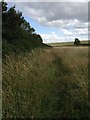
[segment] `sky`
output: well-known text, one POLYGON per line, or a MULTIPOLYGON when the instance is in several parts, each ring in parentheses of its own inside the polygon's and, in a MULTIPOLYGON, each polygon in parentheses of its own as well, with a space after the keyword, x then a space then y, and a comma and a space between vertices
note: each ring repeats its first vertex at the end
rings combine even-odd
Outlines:
MULTIPOLYGON (((31 26, 35 28, 36 32, 36 33, 40 34, 42 38, 44 43, 48 43, 63 42, 74 41, 75 38, 79 38, 81 40, 87 40, 88 38, 88 0, 78 0, 78 2, 75 1, 77 0, 70 0, 67 2, 64 1, 66 0, 63 0, 63 2, 60 1, 60 2, 52 2, 53 0, 46 0, 45 2, 42 0, 33 0, 33 2, 30 2, 32 0, 27 0, 28 2, 21 2, 21 0, 18 0, 18 2, 12 2, 7 0, 9 6, 16 5, 16 9, 21 11, 26 20, 30 23, 31 26), (46 1, 50 1, 48 2, 46 1)), ((57 0, 58 1, 60 0, 57 0)))

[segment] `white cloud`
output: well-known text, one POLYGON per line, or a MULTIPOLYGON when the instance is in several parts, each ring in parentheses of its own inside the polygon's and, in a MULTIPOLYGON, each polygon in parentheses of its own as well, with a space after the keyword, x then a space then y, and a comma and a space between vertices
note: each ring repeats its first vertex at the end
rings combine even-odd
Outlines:
POLYGON ((82 36, 78 36, 77 34, 77 36, 73 34, 74 35, 68 35, 60 36, 55 33, 56 32, 50 32, 52 33, 40 34, 43 39, 43 42, 46 43, 50 43, 63 42, 74 41, 74 40, 76 37, 80 39, 81 40, 88 40, 88 35, 82 36))
POLYGON ((23 12, 25 17, 25 15, 29 16, 29 14, 31 18, 38 20, 40 17, 41 19, 41 17, 43 14, 43 10, 36 9, 38 10, 37 11, 33 8, 29 8, 28 10, 28 7, 25 7, 24 10, 26 11, 23 12), (37 13, 38 13, 38 14, 37 15, 37 13))
POLYGON ((77 35, 75 36, 82 35, 88 35, 88 28, 76 28, 71 30, 65 29, 61 29, 62 32, 63 30, 63 34, 69 36, 77 35))
POLYGON ((47 22, 46 25, 54 27, 62 27, 64 23, 64 21, 62 20, 52 20, 54 21, 47 22))
POLYGON ((70 35, 71 36, 68 35, 60 36, 55 33, 56 32, 50 32, 52 33, 40 34, 43 39, 43 42, 46 43, 51 43, 62 42, 75 41, 73 40, 77 37, 81 40, 88 40, 88 35, 82 36, 70 35))
POLYGON ((74 34, 70 31, 66 29, 62 29, 62 30, 64 34, 64 35, 71 36, 74 34))
POLYGON ((39 23, 44 24, 48 21, 47 20, 45 17, 42 17, 37 19, 39 23))
POLYGON ((75 29, 74 31, 74 35, 88 35, 88 28, 83 28, 85 29, 75 29))
POLYGON ((46 19, 46 22, 45 20, 43 24, 53 27, 62 28, 66 28, 66 29, 70 28, 68 29, 73 28, 88 28, 88 22, 84 22, 83 24, 83 22, 76 19, 71 19, 67 20, 55 20, 48 22, 46 19))
POLYGON ((39 3, 40 2, 34 3, 33 2, 29 3, 31 2, 27 3, 29 2, 23 3, 16 3, 16 7, 22 11, 24 15, 25 16, 29 17, 29 16, 34 19, 38 21, 39 23, 40 24, 45 26, 46 25, 50 27, 63 28, 67 29, 76 28, 87 28, 88 26, 88 3, 84 3, 80 2, 81 3, 75 2, 76 3, 70 2, 71 3, 66 2, 62 1, 64 2, 58 2, 52 3, 48 2, 42 3, 43 2, 39 3))
MULTIPOLYGON (((32 3, 36 0, 33 0, 33 2, 17 3, 16 4, 17 9, 18 9, 23 12, 23 15, 31 18, 35 20, 40 24, 44 26, 53 27, 63 32, 64 36, 62 37, 56 34, 55 31, 50 33, 41 34, 42 38, 43 38, 44 42, 58 42, 74 40, 75 37, 79 37, 81 39, 87 39, 88 32, 87 27, 88 29, 88 5, 87 1, 89 0, 64 0, 61 2, 56 2, 56 0, 55 1, 55 3, 52 2, 52 3, 45 1, 44 3, 40 2, 32 3)), ((44 0, 40 0, 42 1, 44 0)))
POLYGON ((75 2, 76 3, 70 2, 54 2, 56 3, 50 2, 52 3, 48 2, 45 1, 44 3, 40 2, 32 3, 34 2, 28 2, 22 3, 24 2, 20 3, 16 3, 16 7, 17 7, 27 15, 31 15, 29 16, 33 15, 31 16, 34 17, 36 16, 38 20, 38 17, 42 17, 44 16, 47 20, 49 22, 59 20, 68 20, 72 19, 72 20, 74 19, 88 21, 88 3, 84 2, 85 3, 79 2, 81 3, 75 2), (27 10, 25 9, 26 7, 27 9, 27 10))
POLYGON ((40 34, 42 38, 44 43, 48 43, 59 42, 63 42, 63 41, 65 38, 58 35, 54 32, 50 32, 52 33, 40 34))

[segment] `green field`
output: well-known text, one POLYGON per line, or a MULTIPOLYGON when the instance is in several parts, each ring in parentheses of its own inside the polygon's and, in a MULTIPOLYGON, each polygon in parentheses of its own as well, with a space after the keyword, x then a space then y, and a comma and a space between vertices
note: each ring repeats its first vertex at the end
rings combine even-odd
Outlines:
POLYGON ((83 118, 87 119, 90 115, 88 109, 89 107, 90 109, 90 104, 88 101, 88 47, 53 47, 55 48, 41 49, 36 49, 31 51, 33 52, 29 53, 25 53, 24 55, 11 55, 7 56, 5 60, 3 62, 3 94, 3 118, 83 118))
MULTIPOLYGON (((48 45, 55 46, 61 46, 59 47, 64 46, 74 46, 74 41, 70 42, 66 42, 54 43, 48 43, 48 45)), ((88 40, 84 41, 84 40, 79 42, 82 44, 86 44, 90 43, 90 40, 86 41, 88 40)))

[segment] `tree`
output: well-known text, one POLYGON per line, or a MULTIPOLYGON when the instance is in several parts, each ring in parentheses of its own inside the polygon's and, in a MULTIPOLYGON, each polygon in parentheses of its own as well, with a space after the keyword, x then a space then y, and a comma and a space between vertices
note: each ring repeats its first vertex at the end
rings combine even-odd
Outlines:
POLYGON ((6 2, 2 2, 2 11, 5 12, 7 11, 7 3, 6 2))
POLYGON ((40 35, 35 33, 35 29, 31 26, 29 22, 28 23, 22 15, 22 11, 21 13, 20 11, 15 9, 15 6, 13 6, 9 8, 8 9, 7 4, 6 2, 2 2, 2 40, 3 44, 2 42, 3 55, 11 53, 15 52, 13 53, 17 54, 23 52, 30 51, 30 50, 43 45, 42 42, 43 42, 41 37, 40 35))
POLYGON ((22 15, 22 11, 21 13, 18 9, 18 12, 15 8, 15 6, 13 6, 9 8, 8 9, 7 11, 7 3, 4 3, 3 1, 2 6, 3 10, 2 11, 2 24, 3 34, 2 32, 3 38, 5 38, 11 42, 11 41, 13 42, 15 42, 11 40, 16 39, 18 39, 27 37, 27 33, 29 35, 35 32, 35 29, 32 27, 31 27, 30 23, 26 21, 22 15))
POLYGON ((77 38, 75 38, 74 45, 78 46, 79 44, 80 46, 80 40, 77 38))
POLYGON ((25 20, 24 21, 21 25, 22 29, 26 31, 31 34, 35 32, 35 29, 29 25, 31 24, 25 20))

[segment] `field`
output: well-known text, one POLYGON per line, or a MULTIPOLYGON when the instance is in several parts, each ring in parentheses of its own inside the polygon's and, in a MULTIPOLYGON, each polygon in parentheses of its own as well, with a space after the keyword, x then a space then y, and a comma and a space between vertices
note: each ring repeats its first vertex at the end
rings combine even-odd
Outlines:
POLYGON ((56 47, 52 48, 42 49, 38 49, 32 50, 32 52, 31 53, 27 53, 23 55, 16 55, 18 56, 13 55, 7 56, 5 60, 3 62, 3 82, 3 114, 3 118, 83 118, 87 119, 90 115, 88 109, 90 105, 88 101, 88 47, 56 47))
MULTIPOLYGON (((66 42, 54 43, 48 43, 48 45, 55 46, 55 47, 60 46, 58 47, 65 46, 74 46, 74 41, 72 42, 66 42)), ((90 45, 90 40, 86 41, 88 40, 84 41, 84 40, 79 42, 82 44, 88 44, 89 43, 90 45)))

